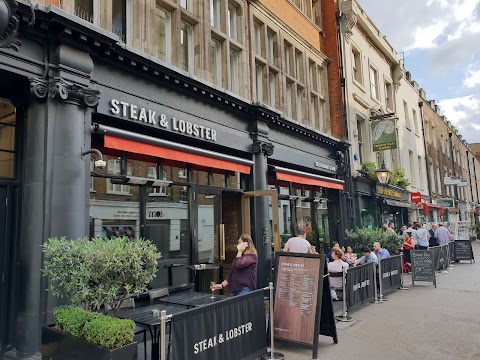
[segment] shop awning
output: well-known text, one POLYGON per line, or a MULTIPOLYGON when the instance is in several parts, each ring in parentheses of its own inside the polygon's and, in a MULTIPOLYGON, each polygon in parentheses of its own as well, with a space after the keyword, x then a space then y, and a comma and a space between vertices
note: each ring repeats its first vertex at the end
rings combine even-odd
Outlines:
POLYGON ((427 201, 426 200, 423 204, 424 213, 426 216, 429 215, 429 208, 432 208, 439 209, 439 215, 442 216, 444 215, 444 207, 440 205, 431 203, 427 201))
POLYGON ((417 208, 416 206, 409 203, 397 201, 391 200, 385 200, 385 203, 390 206, 397 207, 408 208, 412 209, 416 209, 417 208))
POLYGON ((104 135, 104 146, 107 148, 156 157, 175 161, 199 165, 212 168, 248 174, 251 172, 253 161, 190 146, 168 141, 102 125, 94 125, 92 132, 104 135))
POLYGON ((344 181, 336 179, 308 173, 276 166, 274 167, 277 179, 277 180, 284 181, 306 185, 316 186, 333 189, 342 190, 344 189, 344 181))

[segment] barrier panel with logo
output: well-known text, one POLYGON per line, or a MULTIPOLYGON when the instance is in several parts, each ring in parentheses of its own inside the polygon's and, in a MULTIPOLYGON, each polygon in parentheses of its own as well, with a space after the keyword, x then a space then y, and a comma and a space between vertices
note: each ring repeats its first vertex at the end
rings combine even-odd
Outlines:
POLYGON ((401 257, 399 256, 394 256, 386 259, 380 260, 381 278, 380 280, 382 285, 381 289, 382 291, 382 295, 385 295, 394 291, 400 288, 402 284, 401 279, 402 274, 401 257))
POLYGON ((250 360, 255 359, 265 353, 268 346, 266 328, 266 321, 264 299, 264 290, 261 289, 248 294, 213 303, 209 305, 196 308, 173 316, 171 329, 172 335, 172 346, 171 355, 173 360, 223 360, 227 359, 238 360, 250 360))
POLYGON ((347 272, 346 282, 347 300, 347 305, 348 311, 352 311, 374 300, 375 298, 375 283, 374 278, 376 271, 376 264, 371 263, 351 268, 347 272))

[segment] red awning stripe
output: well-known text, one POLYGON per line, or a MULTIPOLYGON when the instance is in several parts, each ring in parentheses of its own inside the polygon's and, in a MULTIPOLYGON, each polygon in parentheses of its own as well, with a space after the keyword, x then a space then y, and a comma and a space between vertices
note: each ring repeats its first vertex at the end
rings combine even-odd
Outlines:
POLYGON ((331 179, 335 181, 330 181, 328 178, 317 176, 313 174, 303 173, 295 171, 296 174, 291 173, 290 171, 286 172, 282 172, 278 167, 275 167, 276 174, 277 180, 284 181, 306 185, 316 186, 333 189, 341 190, 345 189, 344 188, 343 182, 339 180, 331 179))
POLYGON ((212 168, 220 169, 247 174, 251 173, 251 166, 233 162, 181 151, 135 141, 111 136, 104 134, 104 147, 134 153, 152 156, 165 159, 199 165, 212 168))

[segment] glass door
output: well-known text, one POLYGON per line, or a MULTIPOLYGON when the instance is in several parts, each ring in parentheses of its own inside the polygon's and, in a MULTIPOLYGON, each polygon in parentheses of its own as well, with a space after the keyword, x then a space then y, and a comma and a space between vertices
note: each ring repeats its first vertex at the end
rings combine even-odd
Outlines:
POLYGON ((200 280, 196 279, 201 291, 208 291, 210 281, 218 283, 223 279, 223 263, 225 258, 224 229, 222 222, 222 213, 221 209, 222 203, 221 190, 215 189, 210 187, 192 186, 193 197, 192 206, 192 215, 191 224, 193 228, 192 240, 193 252, 193 265, 205 265, 203 269, 194 271, 203 273, 195 276, 200 276, 200 280))

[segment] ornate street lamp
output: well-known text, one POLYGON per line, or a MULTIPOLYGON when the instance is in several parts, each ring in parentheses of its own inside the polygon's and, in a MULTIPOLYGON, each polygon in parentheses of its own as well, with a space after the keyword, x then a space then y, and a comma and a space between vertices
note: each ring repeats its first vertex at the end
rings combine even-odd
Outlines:
POLYGON ((375 173, 380 184, 387 184, 389 181, 391 174, 392 174, 390 170, 387 169, 384 160, 381 167, 381 168, 376 170, 375 173))

